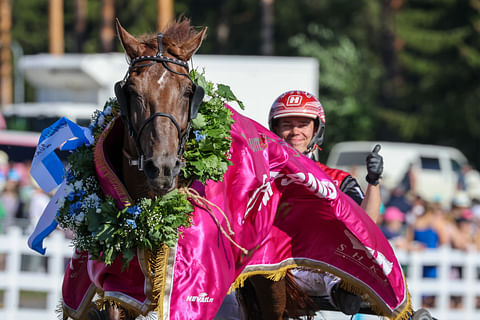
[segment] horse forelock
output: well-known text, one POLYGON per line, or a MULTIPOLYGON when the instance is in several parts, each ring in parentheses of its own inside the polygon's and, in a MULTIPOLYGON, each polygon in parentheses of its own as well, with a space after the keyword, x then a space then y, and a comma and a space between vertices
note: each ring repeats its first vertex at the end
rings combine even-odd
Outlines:
MULTIPOLYGON (((194 27, 190 23, 190 19, 182 17, 176 21, 171 24, 163 31, 163 35, 162 44, 165 51, 172 47, 179 46, 193 37, 198 34, 194 27)), ((142 43, 154 51, 158 50, 157 34, 147 34, 138 38, 142 43)))

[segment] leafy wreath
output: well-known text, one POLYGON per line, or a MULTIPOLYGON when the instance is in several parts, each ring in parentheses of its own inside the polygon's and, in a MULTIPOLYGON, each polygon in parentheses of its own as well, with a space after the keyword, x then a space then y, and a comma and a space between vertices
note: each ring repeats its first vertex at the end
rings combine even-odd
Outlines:
MULTIPOLYGON (((119 116, 120 108, 116 99, 110 99, 105 105, 103 111, 95 110, 89 127, 95 140, 94 144, 80 146, 68 158, 69 167, 65 177, 65 197, 58 201, 59 209, 56 218, 61 228, 69 229, 74 233, 73 244, 80 250, 87 250, 92 258, 110 264, 121 255, 125 266, 135 256, 137 247, 155 251, 165 244, 171 247, 175 245, 182 230, 190 225, 193 208, 185 193, 174 190, 163 196, 152 199, 143 198, 133 205, 119 210, 113 198, 104 194, 97 179, 94 163, 94 147, 99 137, 110 121, 119 116)), ((235 100, 243 110, 243 103, 237 99, 228 86, 207 81, 202 73, 192 70, 191 75, 194 82, 205 89, 205 96, 196 119, 192 120, 192 129, 184 155, 186 166, 181 170, 184 178, 204 183, 208 180, 220 181, 231 163, 229 151, 231 144, 230 128, 233 123, 230 110, 224 104, 235 100)))

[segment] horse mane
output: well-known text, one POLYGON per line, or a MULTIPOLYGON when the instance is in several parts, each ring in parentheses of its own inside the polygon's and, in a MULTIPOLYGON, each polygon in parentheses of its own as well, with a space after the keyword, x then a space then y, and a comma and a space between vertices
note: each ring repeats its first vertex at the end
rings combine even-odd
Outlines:
MULTIPOLYGON (((167 48, 176 47, 187 41, 199 33, 190 23, 190 19, 184 17, 180 17, 172 23, 163 31, 162 30, 163 35, 162 42, 164 49, 169 50, 167 48)), ((137 39, 147 46, 154 50, 158 49, 157 48, 157 34, 150 34, 144 35, 137 39)))

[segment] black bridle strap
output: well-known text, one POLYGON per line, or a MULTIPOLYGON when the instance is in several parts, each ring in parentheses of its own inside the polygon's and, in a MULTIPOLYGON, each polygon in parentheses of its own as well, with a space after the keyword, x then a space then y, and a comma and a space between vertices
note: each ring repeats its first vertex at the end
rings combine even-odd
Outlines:
MULTIPOLYGON (((165 63, 171 63, 179 65, 189 70, 189 68, 188 63, 182 60, 171 58, 162 55, 158 55, 156 56, 142 56, 136 57, 131 60, 130 65, 129 71, 133 68, 141 67, 146 65, 141 65, 136 66, 137 63, 145 61, 151 61, 165 63)), ((155 64, 153 63, 149 63, 148 65, 155 64)))
MULTIPOLYGON (((193 81, 188 73, 178 72, 172 69, 168 64, 171 63, 184 67, 188 72, 189 66, 187 62, 182 60, 167 57, 163 55, 162 36, 160 32, 157 36, 158 49, 156 56, 142 56, 136 57, 131 60, 129 69, 125 77, 126 80, 132 71, 138 68, 147 67, 155 64, 156 63, 162 63, 165 69, 177 75, 186 76, 193 84, 193 81), (148 63, 141 63, 146 62, 148 63)), ((179 142, 179 147, 177 156, 180 158, 184 151, 187 137, 191 128, 191 115, 189 112, 189 120, 187 126, 183 135, 180 127, 174 117, 170 114, 159 112, 153 114, 143 122, 136 136, 133 130, 131 130, 130 134, 134 140, 140 159, 138 163, 139 170, 143 170, 143 165, 144 157, 140 143, 140 138, 145 127, 149 123, 156 117, 165 117, 171 120, 177 130, 179 142)), ((127 115, 129 128, 133 128, 127 115)))
POLYGON ((140 139, 143 130, 149 122, 150 122, 156 117, 166 117, 166 118, 170 119, 177 129, 179 142, 180 143, 182 142, 182 138, 181 129, 177 122, 173 116, 169 114, 160 112, 157 112, 152 115, 144 121, 141 127, 138 132, 135 142, 139 147, 140 145, 140 139))

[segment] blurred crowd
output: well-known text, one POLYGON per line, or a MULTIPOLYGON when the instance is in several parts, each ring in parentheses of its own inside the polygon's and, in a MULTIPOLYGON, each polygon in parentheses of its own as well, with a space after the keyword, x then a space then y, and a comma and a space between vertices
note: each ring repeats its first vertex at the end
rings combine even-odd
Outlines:
POLYGON ((0 233, 6 233, 11 226, 16 226, 20 228, 24 234, 29 235, 33 230, 44 209, 50 200, 50 195, 47 195, 36 183, 31 177, 29 173, 30 167, 30 162, 21 163, 17 162, 8 162, 8 156, 2 151, 0 151, 0 233))
MULTIPOLYGON (((437 248, 441 246, 449 246, 455 249, 466 251, 480 251, 480 174, 467 165, 459 176, 457 190, 450 203, 446 204, 441 201, 441 194, 435 199, 428 201, 419 196, 415 188, 415 177, 409 172, 398 186, 382 195, 383 203, 380 218, 377 223, 384 234, 394 247, 410 251, 437 248)), ((431 278, 436 276, 430 273, 431 278)))

